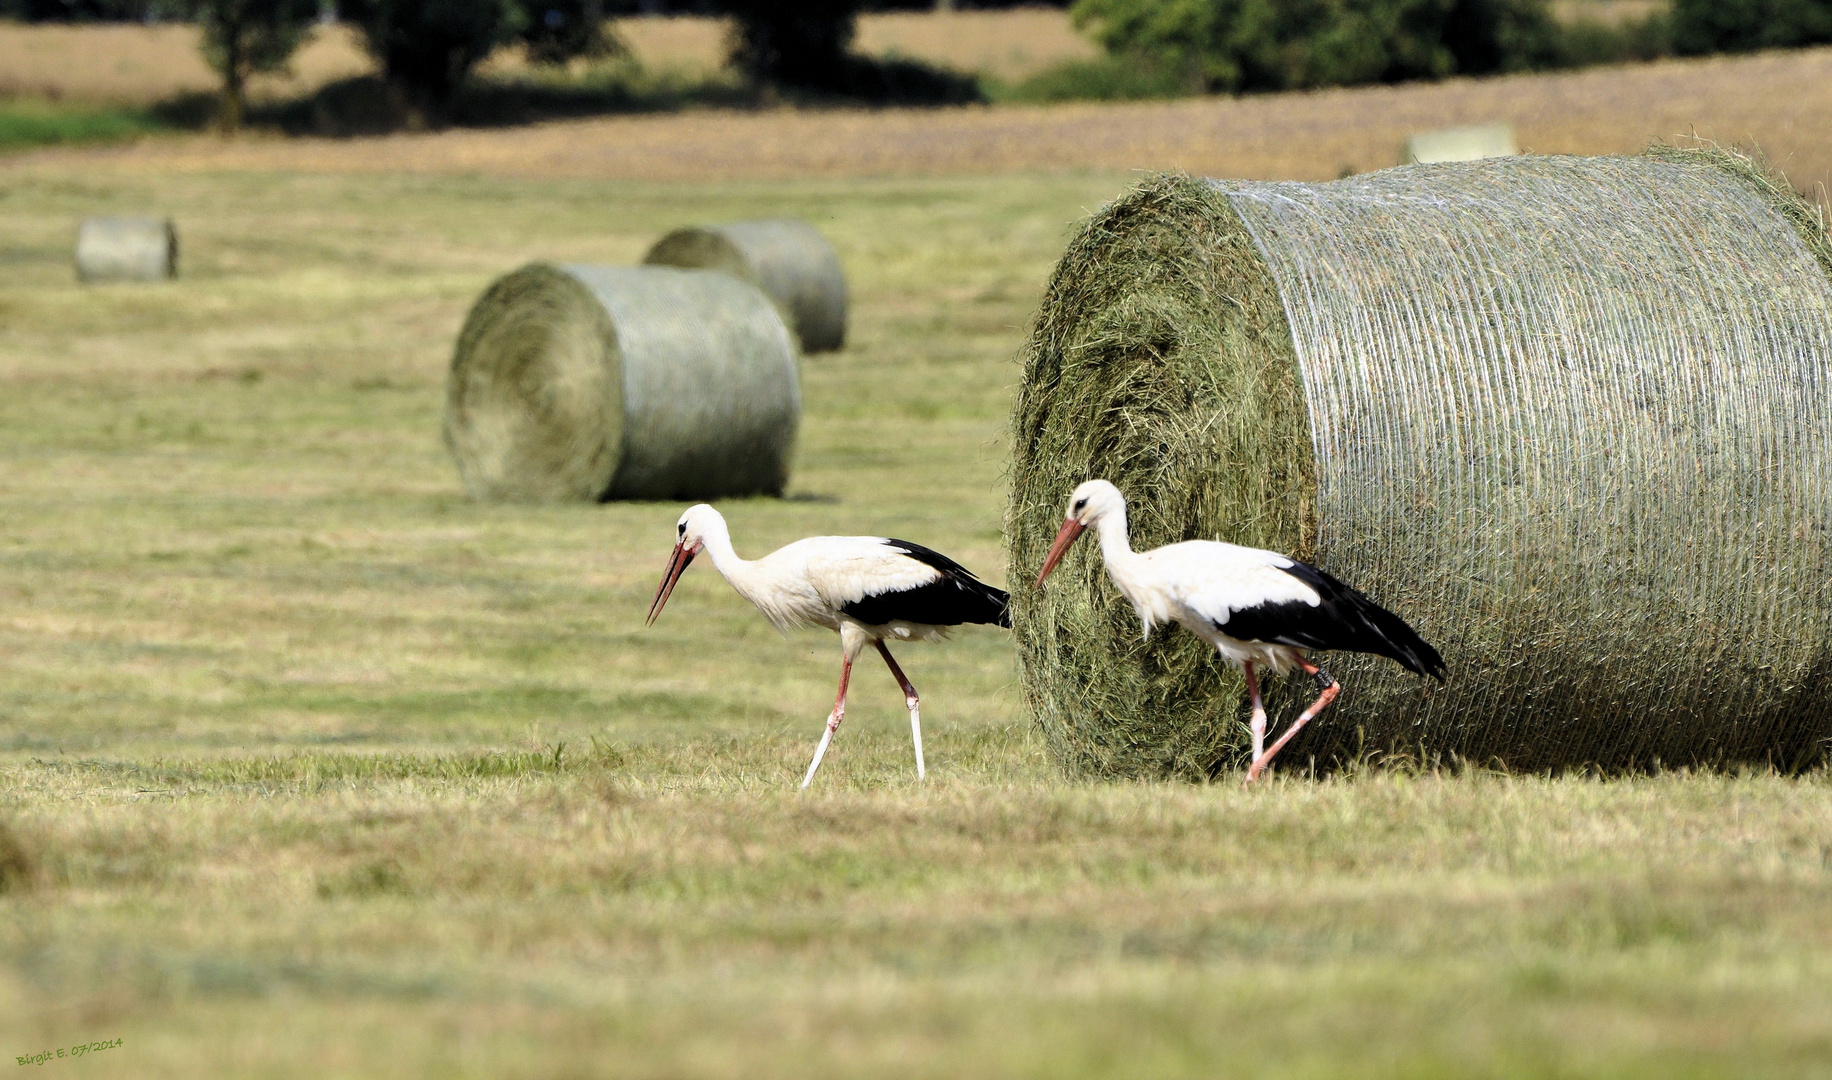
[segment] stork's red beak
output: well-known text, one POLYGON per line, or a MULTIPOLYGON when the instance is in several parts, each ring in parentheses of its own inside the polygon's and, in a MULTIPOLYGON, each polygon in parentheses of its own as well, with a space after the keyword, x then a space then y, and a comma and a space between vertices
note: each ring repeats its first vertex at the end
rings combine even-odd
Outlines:
POLYGON ((1070 547, 1087 527, 1074 518, 1068 518, 1062 525, 1048 553, 1036 580, 1039 586, 1053 570, 1070 547))
POLYGON ((668 599, 676 582, 691 562, 698 549, 697 545, 692 549, 686 548, 683 544, 677 543, 672 552, 662 580, 647 616, 645 625, 652 625, 657 618, 668 599))

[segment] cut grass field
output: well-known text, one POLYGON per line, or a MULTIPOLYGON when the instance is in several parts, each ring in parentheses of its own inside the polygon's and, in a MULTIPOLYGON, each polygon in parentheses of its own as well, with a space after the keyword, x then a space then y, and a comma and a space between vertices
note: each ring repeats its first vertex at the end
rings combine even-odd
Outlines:
POLYGON ((795 793, 837 673, 831 634, 777 635, 706 567, 689 572, 657 627, 641 628, 679 505, 512 507, 469 502, 437 440, 443 366, 465 307, 492 277, 532 258, 632 263, 660 231, 688 222, 771 214, 808 216, 832 237, 853 278, 855 320, 848 350, 803 362, 807 418, 790 498, 723 505, 745 554, 815 532, 891 533, 934 545, 998 579, 1010 359, 1070 224, 1129 183, 1122 173, 697 184, 162 168, 96 169, 52 158, 10 171, 0 225, 0 823, 0 1059, 119 1037, 118 1048, 45 1066, 67 1076, 1324 1077, 1823 1076, 1832 1054, 1832 782, 1826 774, 1545 778, 1367 769, 1316 782, 1295 768, 1263 788, 1065 783, 1024 721, 1004 633, 980 627, 901 656, 925 698, 931 781, 914 781, 901 698, 886 673, 861 667, 850 714, 814 791, 795 793), (67 263, 74 220, 87 213, 172 213, 183 235, 182 278, 162 285, 78 287, 67 263))

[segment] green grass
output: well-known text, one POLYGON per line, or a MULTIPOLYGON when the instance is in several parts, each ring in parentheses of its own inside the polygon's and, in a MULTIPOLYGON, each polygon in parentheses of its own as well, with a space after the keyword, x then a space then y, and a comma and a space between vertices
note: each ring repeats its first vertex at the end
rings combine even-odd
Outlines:
POLYGON ((1825 1076, 1832 1056, 1832 784, 1824 773, 1586 779, 1366 770, 1313 782, 1295 767, 1266 787, 1066 784, 1048 764, 1017 700, 1009 639, 987 628, 899 654, 924 696, 931 780, 915 783, 901 698, 887 674, 861 667, 847 721, 812 793, 795 792, 838 674, 831 634, 777 635, 706 568, 693 569, 654 629, 641 627, 679 505, 482 506, 465 499, 437 438, 443 364, 466 306, 494 276, 533 258, 627 263, 675 224, 777 213, 808 215, 833 237, 852 276, 856 315, 849 350, 804 361, 807 420, 790 498, 724 505, 743 553, 817 532, 889 532, 936 545, 997 579, 1012 357, 1069 224, 1131 182, 1115 175, 697 186, 281 175, 134 174, 16 169, 0 202, 0 1057, 121 1037, 95 1058, 46 1065, 68 1076, 1209 1077, 1825 1076), (183 277, 157 286, 77 286, 67 256, 76 217, 129 211, 173 214, 181 232, 183 277))
POLYGON ((21 98, 0 99, 0 151, 52 144, 118 141, 169 130, 170 126, 153 111, 141 108, 84 103, 63 103, 21 98))
POLYGON ((989 98, 996 101, 1043 103, 1083 100, 1107 101, 1178 98, 1199 95, 1203 91, 1190 78, 1147 57, 1104 55, 1095 59, 1064 61, 1019 81, 1008 83, 985 79, 989 98))

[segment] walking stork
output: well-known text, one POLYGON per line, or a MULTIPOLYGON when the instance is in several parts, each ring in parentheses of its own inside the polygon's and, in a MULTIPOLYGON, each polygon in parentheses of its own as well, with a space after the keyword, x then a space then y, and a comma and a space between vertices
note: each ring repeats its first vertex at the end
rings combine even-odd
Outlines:
POLYGON ((1188 541, 1134 553, 1128 539, 1124 496, 1106 480, 1089 480, 1071 494, 1067 516, 1036 579, 1039 587, 1084 530, 1095 528, 1108 574, 1141 618, 1147 637, 1154 626, 1174 620, 1205 640, 1243 671, 1250 699, 1253 758, 1245 782, 1251 784, 1292 737, 1335 699, 1340 688, 1335 678, 1307 658, 1305 649, 1366 652, 1393 659, 1411 672, 1443 681, 1446 667, 1437 651, 1398 617, 1325 572, 1275 552, 1210 541, 1188 541), (1319 696, 1269 749, 1264 747, 1266 719, 1256 669, 1267 666, 1277 675, 1294 666, 1313 676, 1320 688, 1319 696))
POLYGON ((942 640, 953 626, 970 623, 1010 626, 1007 593, 982 582, 958 563, 926 547, 903 540, 863 536, 822 536, 795 541, 754 562, 736 556, 725 519, 712 507, 701 503, 686 510, 677 524, 677 540, 647 617, 648 626, 657 619, 675 584, 695 556, 705 549, 721 575, 779 629, 812 624, 840 632, 843 660, 836 701, 800 788, 808 788, 843 718, 852 664, 867 643, 875 646, 906 695, 919 780, 926 777, 917 692, 884 644, 887 640, 942 640))

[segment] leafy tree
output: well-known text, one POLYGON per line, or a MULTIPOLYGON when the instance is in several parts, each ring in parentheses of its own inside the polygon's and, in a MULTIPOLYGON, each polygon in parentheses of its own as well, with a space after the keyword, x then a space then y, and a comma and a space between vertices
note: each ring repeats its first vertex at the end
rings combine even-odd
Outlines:
POLYGON ((561 65, 580 57, 598 58, 620 54, 625 49, 607 29, 603 0, 518 0, 524 9, 521 41, 526 45, 529 62, 538 64, 561 65))
POLYGON ((1832 0, 1673 0, 1670 22, 1673 45, 1677 52, 1688 54, 1749 51, 1761 49, 1795 47, 1832 42, 1832 0))
POLYGON ((1522 69, 1554 63, 1558 55, 1557 31, 1542 0, 1077 0, 1071 11, 1078 25, 1090 29, 1111 54, 1132 57, 1138 64, 1179 74, 1192 89, 1221 92, 1288 89, 1381 82, 1522 69))
POLYGON ((147 21, 175 14, 164 0, 0 0, 0 18, 29 22, 147 21))
POLYGON ((246 84, 252 74, 285 70, 294 52, 309 38, 320 10, 318 0, 197 0, 189 6, 202 32, 202 49, 205 59, 223 80, 219 122, 226 131, 239 128, 246 112, 246 84))
POLYGON ((377 60, 389 85, 402 96, 408 112, 420 118, 447 103, 472 69, 498 47, 510 43, 527 27, 527 10, 514 0, 340 0, 340 13, 361 31, 367 51, 377 60))
POLYGON ((445 109, 473 69, 499 47, 517 43, 526 44, 531 62, 558 65, 576 57, 603 56, 623 51, 605 23, 603 0, 339 0, 341 14, 361 31, 367 49, 380 64, 385 78, 410 117, 422 120, 445 109))
POLYGON ((756 83, 843 92, 848 89, 853 58, 849 54, 861 0, 727 0, 721 6, 736 19, 730 46, 731 61, 756 83))

